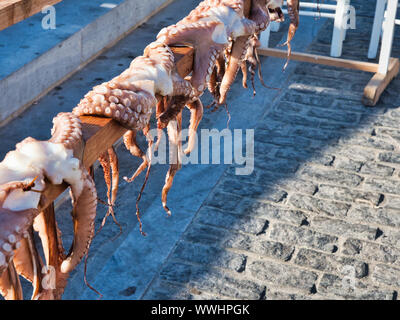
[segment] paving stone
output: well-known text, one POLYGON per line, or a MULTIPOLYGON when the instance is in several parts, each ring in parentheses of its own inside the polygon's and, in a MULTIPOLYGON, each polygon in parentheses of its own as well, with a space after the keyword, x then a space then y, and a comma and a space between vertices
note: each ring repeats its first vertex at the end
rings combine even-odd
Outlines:
POLYGON ((294 293, 288 293, 280 291, 267 291, 265 300, 310 300, 314 300, 316 299, 315 295, 309 295, 294 293))
POLYGON ((340 143, 346 145, 346 146, 351 145, 361 146, 380 150, 386 150, 393 151, 395 148, 394 144, 380 138, 362 135, 349 135, 351 136, 347 136, 340 139, 340 143))
POLYGON ((300 225, 304 224, 307 220, 307 215, 299 210, 292 210, 257 201, 251 200, 244 200, 240 205, 240 211, 247 214, 252 216, 256 215, 270 220, 271 219, 280 221, 284 221, 301 226, 300 225))
POLYGON ((379 164, 369 162, 364 164, 363 164, 361 168, 360 173, 377 176, 384 177, 389 177, 393 175, 395 169, 391 167, 386 166, 379 164))
POLYGON ((201 225, 196 224, 189 229, 185 236, 185 240, 211 246, 218 246, 224 248, 228 248, 255 253, 263 256, 286 261, 290 260, 295 249, 293 245, 288 245, 258 237, 251 236, 247 234, 238 233, 233 231, 229 231, 209 226, 201 225))
POLYGON ((394 227, 400 227, 400 213, 398 209, 397 210, 385 208, 376 208, 369 206, 359 206, 354 208, 348 213, 348 217, 352 220, 362 223, 374 224, 387 226, 394 227))
POLYGON ((305 210, 310 211, 317 214, 324 214, 329 216, 344 217, 346 216, 349 209, 351 205, 339 202, 336 202, 328 200, 320 199, 310 196, 299 194, 294 194, 290 196, 289 201, 290 204, 297 208, 305 210))
POLYGON ((395 141, 393 142, 399 143, 400 141, 400 130, 384 128, 377 128, 375 129, 375 133, 378 137, 382 138, 386 138, 389 137, 395 141))
POLYGON ((392 152, 383 152, 384 153, 380 153, 378 156, 379 161, 391 163, 396 164, 400 164, 400 153, 392 152))
POLYGON ((279 286, 286 287, 290 287, 307 291, 311 291, 314 286, 318 276, 315 272, 313 272, 297 268, 293 266, 267 261, 249 261, 248 268, 249 272, 251 276, 264 282, 272 283, 279 286))
POLYGON ((352 147, 344 146, 339 147, 333 146, 334 150, 336 154, 341 156, 346 157, 355 161, 365 162, 370 161, 374 161, 376 157, 376 153, 364 148, 353 146, 352 147))
POLYGON ((254 234, 259 234, 263 232, 267 229, 268 225, 268 221, 264 219, 242 215, 236 214, 232 214, 227 211, 224 211, 208 207, 203 207, 199 212, 197 218, 198 222, 205 224, 226 228, 230 228, 234 230, 238 230, 249 233, 254 234))
POLYGON ((362 278, 368 276, 368 265, 364 262, 360 261, 350 258, 344 257, 340 257, 336 255, 328 254, 308 249, 302 249, 298 252, 294 262, 296 264, 305 267, 313 268, 314 269, 331 273, 338 273, 342 272, 343 268, 349 266, 355 268, 355 274, 357 278, 362 278))
POLYGON ((317 184, 312 182, 300 179, 296 177, 292 179, 288 179, 284 181, 279 181, 278 184, 281 187, 286 190, 297 192, 300 192, 304 194, 313 195, 317 190, 317 184))
POLYGON ((400 181, 396 181, 387 179, 375 178, 367 178, 365 182, 365 189, 369 190, 370 191, 376 191, 376 192, 396 194, 399 195, 400 193, 400 181))
MULTIPOLYGON (((321 105, 326 106, 330 105, 335 101, 333 98, 329 97, 323 97, 319 96, 307 95, 299 94, 291 92, 286 92, 281 99, 283 101, 294 102, 306 105, 314 105, 319 106, 321 105)), ((300 69, 305 68, 300 65, 297 69, 296 67, 296 73, 300 69)), ((307 71, 309 68, 308 67, 307 65, 307 71)))
POLYGON ((218 192, 213 193, 210 197, 206 202, 206 205, 212 206, 214 207, 223 209, 229 211, 236 211, 238 205, 242 198, 231 194, 229 195, 220 191, 216 191, 218 192))
POLYGON ((211 246, 207 246, 199 244, 196 244, 184 241, 181 241, 177 246, 171 259, 179 259, 185 261, 217 267, 231 269, 237 272, 243 272, 245 268, 246 264, 246 256, 242 254, 237 254, 218 248, 211 246))
POLYGON ((340 136, 340 135, 337 131, 329 130, 324 130, 320 128, 312 128, 300 126, 296 126, 294 127, 289 129, 288 133, 289 135, 300 136, 311 139, 315 139, 325 141, 327 140, 332 141, 337 141, 340 136))
POLYGON ((334 164, 335 168, 348 171, 360 172, 362 165, 363 167, 363 162, 361 161, 357 161, 350 159, 349 158, 340 156, 341 157, 336 157, 334 164))
POLYGON ((189 288, 171 284, 162 281, 158 281, 144 297, 145 300, 222 300, 221 296, 217 294, 212 294, 198 290, 194 288, 189 288))
POLYGON ((270 187, 259 185, 247 183, 239 182, 234 179, 224 178, 220 183, 220 189, 227 193, 231 194, 235 194, 239 196, 255 198, 278 203, 283 201, 287 197, 287 192, 279 188, 270 186, 270 187))
POLYGON ((290 244, 306 247, 312 248, 328 252, 333 252, 337 250, 338 238, 335 236, 327 235, 310 229, 306 227, 298 227, 286 224, 276 223, 271 226, 270 234, 270 238, 275 241, 290 244))
POLYGON ((361 176, 351 173, 324 168, 319 168, 312 166, 306 166, 301 173, 302 175, 315 180, 323 182, 328 182, 340 185, 355 187, 359 185, 363 180, 361 176))
POLYGON ((383 200, 382 206, 387 208, 396 209, 398 210, 400 207, 400 199, 399 195, 385 195, 384 198, 384 202, 383 200))
POLYGON ((373 192, 365 192, 365 191, 346 188, 339 186, 335 186, 322 184, 318 188, 317 196, 328 199, 332 199, 340 201, 349 202, 365 202, 377 206, 382 201, 383 195, 379 193, 373 192))
POLYGON ((400 288, 400 268, 394 268, 390 266, 381 264, 375 267, 372 273, 372 279, 379 284, 388 285, 386 286, 400 288))
POLYGON ((354 286, 353 288, 351 280, 346 280, 347 272, 341 277, 330 274, 324 274, 317 288, 317 292, 325 294, 331 294, 339 296, 347 300, 349 299, 362 300, 393 300, 395 292, 392 290, 384 290, 372 288, 367 288, 358 281, 354 281, 354 286))
POLYGON ((343 253, 360 259, 369 261, 386 263, 389 264, 394 264, 398 262, 400 255, 400 250, 397 248, 391 246, 368 242, 356 239, 347 239, 343 245, 343 253))
POLYGON ((234 277, 226 272, 207 268, 184 264, 180 262, 169 262, 163 269, 160 274, 161 280, 189 285, 194 289, 201 291, 205 291, 216 294, 231 297, 237 299, 247 299, 258 300, 264 295, 265 287, 249 280, 242 280, 234 277))
POLYGON ((369 240, 375 240, 377 232, 377 228, 367 226, 356 223, 350 223, 346 221, 319 216, 312 217, 311 226, 319 231, 340 236, 352 237, 356 237, 369 240))

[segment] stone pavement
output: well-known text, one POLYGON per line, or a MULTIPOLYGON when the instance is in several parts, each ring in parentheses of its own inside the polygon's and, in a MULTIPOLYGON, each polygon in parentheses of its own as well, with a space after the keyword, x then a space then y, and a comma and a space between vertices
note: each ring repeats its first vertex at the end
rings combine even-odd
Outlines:
MULTIPOLYGON (((277 100, 268 108, 256 127, 255 136, 256 169, 251 176, 236 176, 233 167, 227 168, 162 268, 145 295, 145 299, 331 299, 396 299, 400 288, 400 131, 399 127, 400 113, 400 79, 395 80, 384 94, 380 103, 374 108, 366 108, 360 103, 361 91, 372 75, 366 73, 299 63, 277 100)), ((367 51, 375 1, 352 1, 357 7, 357 29, 349 31, 344 47, 343 58, 364 59, 367 51)), ((333 23, 327 22, 307 51, 328 55, 333 23)), ((396 33, 393 56, 400 56, 400 34, 396 33)))

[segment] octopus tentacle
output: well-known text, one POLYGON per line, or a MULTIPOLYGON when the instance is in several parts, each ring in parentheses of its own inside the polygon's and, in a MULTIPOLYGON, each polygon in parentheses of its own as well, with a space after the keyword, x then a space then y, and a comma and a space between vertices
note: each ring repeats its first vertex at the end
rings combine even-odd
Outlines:
POLYGON ((65 113, 59 113, 53 120, 53 127, 51 131, 52 135, 48 141, 54 143, 59 143, 63 144, 66 148, 76 150, 78 146, 83 144, 82 137, 82 124, 80 120, 75 114, 69 113, 63 112, 65 113))
POLYGON ((243 88, 247 89, 248 88, 247 83, 248 74, 247 71, 247 65, 246 61, 247 60, 243 61, 240 67, 241 67, 242 75, 242 84, 243 88))
POLYGON ((113 208, 115 204, 116 199, 118 190, 119 177, 118 158, 113 147, 111 147, 101 155, 98 160, 103 169, 104 175, 104 179, 106 184, 107 190, 107 200, 108 210, 102 221, 100 229, 96 232, 98 233, 102 228, 104 226, 109 215, 111 215, 115 224, 119 227, 122 233, 122 228, 115 216, 113 208))
POLYGON ((182 115, 180 112, 176 117, 176 120, 170 121, 167 128, 168 130, 168 136, 170 143, 170 153, 172 156, 172 162, 166 176, 165 183, 162 190, 162 194, 161 198, 163 207, 169 217, 171 214, 171 212, 167 205, 167 197, 170 189, 171 189, 176 172, 182 167, 181 160, 182 145, 181 141, 182 115))
POLYGON ((71 272, 81 260, 86 253, 89 247, 94 234, 94 224, 96 215, 97 199, 97 195, 93 179, 90 176, 86 171, 83 171, 84 177, 84 185, 81 193, 78 198, 72 192, 73 206, 73 213, 72 211, 74 226, 74 239, 69 253, 61 265, 61 272, 66 273, 71 272))
POLYGON ((191 114, 189 130, 188 147, 184 150, 184 154, 187 155, 191 153, 195 145, 196 141, 196 134, 198 126, 203 116, 203 105, 200 99, 197 99, 197 100, 193 102, 188 104, 187 106, 190 110, 191 114))
POLYGON ((142 162, 135 172, 131 177, 132 178, 124 177, 124 180, 130 183, 136 179, 136 177, 148 167, 149 160, 146 154, 141 150, 136 141, 136 131, 132 130, 130 130, 124 134, 123 139, 125 145, 127 149, 132 155, 140 158, 143 160, 142 162))
POLYGON ((7 268, 0 277, 0 292, 6 300, 23 300, 23 296, 21 284, 16 270, 13 261, 10 261, 7 268))
POLYGON ((287 0, 287 6, 288 12, 290 19, 290 24, 288 32, 287 41, 281 46, 283 46, 287 45, 288 49, 287 56, 287 60, 283 69, 285 70, 289 62, 292 50, 291 47, 291 42, 298 28, 299 22, 299 7, 300 3, 299 0, 287 0))
POLYGON ((42 298, 53 298, 51 290, 47 290, 42 287, 42 282, 43 278, 41 270, 42 272, 43 263, 36 248, 34 244, 33 237, 33 231, 31 227, 24 238, 20 241, 21 247, 16 250, 13 260, 17 273, 32 283, 33 287, 32 300, 36 300, 42 298))
POLYGON ((14 211, 3 208, 2 209, 0 204, 0 224, 2 227, 0 234, 0 276, 7 267, 12 260, 14 256, 14 251, 21 246, 20 242, 29 228, 32 224, 34 217, 39 213, 37 209, 31 209, 20 211, 14 211))
POLYGON ((242 36, 236 39, 233 44, 231 53, 230 54, 227 68, 221 83, 220 90, 220 97, 218 103, 220 105, 226 104, 227 94, 229 90, 233 83, 246 55, 247 50, 250 44, 251 38, 254 33, 258 33, 266 29, 270 22, 269 18, 269 14, 266 12, 265 1, 259 0, 252 0, 252 4, 249 18, 255 23, 255 28, 250 32, 246 33, 247 35, 242 36))
POLYGON ((219 34, 224 27, 222 23, 218 21, 201 21, 183 25, 178 24, 165 28, 158 34, 157 39, 167 45, 184 45, 193 46, 196 51, 191 82, 193 88, 198 95, 204 91, 207 76, 211 74, 218 52, 227 45, 227 39, 213 39, 213 35, 219 34), (221 41, 220 44, 214 40, 221 41))

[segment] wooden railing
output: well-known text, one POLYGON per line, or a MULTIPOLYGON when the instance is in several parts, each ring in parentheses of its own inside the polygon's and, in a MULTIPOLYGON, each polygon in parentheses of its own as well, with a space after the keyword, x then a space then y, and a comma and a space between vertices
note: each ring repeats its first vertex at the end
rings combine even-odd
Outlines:
POLYGON ((27 18, 39 12, 47 5, 53 5, 63 0, 0 0, 0 31, 27 18))
MULTIPOLYGON (((81 116, 80 118, 83 124, 83 137, 85 145, 83 153, 80 160, 82 160, 84 165, 88 169, 92 166, 102 153, 112 146, 127 130, 114 120, 107 118, 88 116, 81 116)), ((191 72, 193 64, 194 50, 188 47, 171 47, 175 57, 175 64, 178 72, 183 78, 191 72)), ((53 201, 68 187, 66 183, 59 185, 51 185, 43 192, 38 210, 43 211, 48 208, 54 208, 53 201)))

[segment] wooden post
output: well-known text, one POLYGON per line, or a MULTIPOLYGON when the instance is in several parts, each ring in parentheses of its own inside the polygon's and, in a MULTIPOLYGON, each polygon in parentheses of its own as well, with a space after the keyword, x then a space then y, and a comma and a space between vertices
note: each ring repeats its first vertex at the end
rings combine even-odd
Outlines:
MULTIPOLYGON (((329 57, 319 55, 294 52, 291 55, 291 60, 295 60, 305 62, 332 66, 340 68, 344 68, 370 72, 375 74, 364 89, 364 95, 362 99, 363 104, 367 106, 375 106, 379 100, 380 96, 393 79, 398 75, 400 67, 399 58, 391 58, 387 74, 379 74, 379 64, 354 60, 329 57)), ((275 49, 271 49, 258 49, 258 53, 261 55, 276 57, 285 59, 287 55, 286 51, 275 49)))

